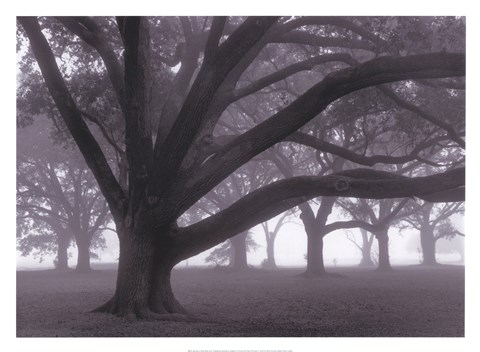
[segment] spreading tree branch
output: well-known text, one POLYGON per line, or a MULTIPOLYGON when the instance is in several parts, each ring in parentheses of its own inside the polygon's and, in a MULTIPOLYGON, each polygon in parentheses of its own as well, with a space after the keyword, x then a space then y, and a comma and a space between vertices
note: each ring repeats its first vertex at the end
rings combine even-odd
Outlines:
POLYGON ((403 164, 415 160, 419 158, 418 154, 422 151, 441 141, 448 139, 443 136, 437 137, 419 144, 407 155, 401 156, 377 155, 367 156, 360 154, 358 154, 351 150, 319 139, 311 135, 301 132, 294 132, 283 140, 285 141, 289 141, 308 146, 323 152, 332 154, 360 165, 373 166, 380 163, 385 164, 403 164))
POLYGON ((229 103, 231 103, 244 97, 254 93, 274 83, 282 80, 296 73, 307 70, 311 70, 316 66, 325 63, 339 61, 348 63, 350 66, 353 62, 351 56, 344 53, 338 54, 325 54, 308 59, 291 65, 259 79, 251 83, 247 86, 236 90, 232 93, 233 96, 229 103))
POLYGON ((124 112, 124 78, 122 65, 118 61, 117 56, 113 50, 109 45, 100 26, 91 18, 85 17, 56 17, 64 26, 86 43, 92 47, 98 52, 104 63, 107 70, 108 76, 112 85, 119 104, 124 112))
POLYGON ((276 17, 250 17, 218 47, 212 59, 204 63, 186 98, 169 134, 163 144, 155 146, 155 162, 148 188, 149 193, 159 199, 174 183, 182 163, 208 111, 215 94, 227 75, 250 49, 257 42, 261 39, 264 34, 277 19, 276 17))
POLYGON ((402 99, 392 90, 384 85, 381 85, 376 88, 378 89, 399 106, 414 113, 423 119, 430 122, 446 131, 453 141, 455 141, 461 148, 465 149, 465 142, 456 132, 449 124, 439 119, 416 106, 407 102, 402 99))
POLYGON ((278 181, 251 192, 229 207, 210 217, 190 226, 180 229, 174 239, 178 245, 187 247, 187 242, 190 250, 181 255, 183 259, 199 253, 220 243, 234 235, 250 228, 312 198, 319 196, 342 197, 374 198, 376 199, 409 197, 416 196, 420 198, 431 193, 462 187, 465 182, 465 168, 460 168, 431 176, 410 178, 372 170, 366 172, 358 171, 359 176, 371 175, 366 178, 357 178, 354 170, 348 173, 350 177, 344 176, 345 172, 332 174, 327 176, 300 176, 278 181))
POLYGON ((226 177, 232 172, 252 158, 290 135, 316 116, 327 107, 330 103, 343 96, 360 89, 384 83, 407 79, 461 76, 465 74, 465 55, 461 54, 438 53, 401 57, 380 57, 361 64, 355 67, 343 69, 330 74, 319 83, 315 85, 284 109, 276 113, 272 117, 256 126, 240 136, 226 146, 212 158, 205 162, 197 172, 194 180, 184 188, 184 196, 192 200, 191 193, 201 195, 226 177))
POLYGON ((354 49, 360 49, 372 51, 376 48, 374 45, 368 42, 361 40, 354 40, 350 39, 329 37, 317 36, 317 35, 301 31, 292 31, 279 36, 273 38, 272 42, 279 43, 292 43, 312 46, 327 47, 332 47, 354 49))
POLYGON ((337 27, 344 28, 376 45, 376 47, 386 46, 389 43, 378 35, 373 33, 354 23, 350 20, 346 18, 338 16, 305 16, 298 18, 277 26, 278 35, 291 31, 302 26, 317 25, 332 25, 337 27))
POLYGON ((38 63, 48 89, 59 111, 88 165, 92 171, 102 191, 106 198, 113 215, 118 218, 122 217, 124 210, 124 202, 125 196, 108 163, 98 143, 93 136, 82 118, 81 113, 76 106, 75 102, 70 94, 56 63, 56 61, 51 49, 46 39, 42 33, 38 21, 35 17, 17 17, 17 19, 25 30, 34 54, 38 63))
POLYGON ((99 127, 100 130, 108 143, 121 155, 125 153, 121 147, 117 144, 110 133, 108 133, 107 128, 97 117, 85 111, 81 110, 80 109, 81 114, 87 118, 90 121, 99 127))

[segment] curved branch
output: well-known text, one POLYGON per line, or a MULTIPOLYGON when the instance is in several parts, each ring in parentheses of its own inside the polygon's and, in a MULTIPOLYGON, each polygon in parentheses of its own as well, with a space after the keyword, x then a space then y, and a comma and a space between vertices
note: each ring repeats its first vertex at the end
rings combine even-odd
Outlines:
POLYGON ((28 217, 32 218, 32 216, 45 216, 41 214, 46 214, 50 217, 52 218, 61 219, 66 223, 68 223, 69 219, 65 217, 63 217, 58 213, 53 211, 53 210, 46 208, 42 206, 30 204, 17 204, 17 208, 23 211, 27 211, 29 214, 28 216, 24 216, 25 218, 28 217))
POLYGON ((465 142, 456 132, 449 124, 442 121, 431 115, 418 107, 403 100, 392 90, 385 86, 379 85, 381 86, 376 87, 384 94, 393 101, 399 106, 416 114, 425 120, 430 122, 435 125, 441 128, 447 132, 453 141, 455 141, 461 147, 465 150, 465 142))
POLYGON ((70 202, 67 198, 64 192, 61 184, 55 171, 53 167, 49 164, 48 166, 47 164, 46 170, 48 174, 48 180, 49 180, 56 195, 57 199, 60 199, 59 203, 67 213, 69 217, 73 215, 74 211, 72 206, 70 202))
POLYGON ((299 27, 311 25, 332 25, 338 27, 344 28, 361 37, 368 40, 374 44, 378 45, 381 44, 385 46, 389 43, 383 39, 379 36, 372 33, 366 30, 362 27, 352 22, 345 18, 336 16, 305 16, 290 21, 278 26, 278 33, 285 33, 299 27))
POLYGON ((403 164, 415 160, 419 158, 418 154, 423 150, 433 145, 438 142, 447 139, 441 136, 419 144, 407 155, 401 156, 397 156, 379 155, 367 156, 360 154, 358 154, 348 149, 319 139, 311 135, 301 132, 295 132, 283 140, 285 141, 289 141, 308 146, 317 150, 335 155, 358 164, 368 166, 373 166, 380 163, 387 164, 403 164))
POLYGON ((104 202, 100 212, 95 220, 94 224, 88 229, 88 233, 95 234, 108 219, 109 211, 108 213, 108 208, 104 202))
POLYGON ((91 114, 85 111, 81 110, 79 110, 82 115, 84 116, 93 123, 98 126, 102 134, 110 145, 121 155, 125 153, 121 147, 117 144, 113 138, 108 132, 106 127, 98 118, 91 114))
MULTIPOLYGON (((60 187, 60 193, 53 183, 54 189, 52 194, 44 190, 33 182, 27 179, 24 173, 17 173, 17 187, 23 187, 27 189, 21 192, 17 190, 17 197, 19 197, 27 199, 31 197, 39 198, 43 198, 50 201, 55 201, 60 204, 64 205, 65 210, 70 210, 68 202, 64 197, 63 193, 60 187)), ((47 172, 47 170, 44 171, 47 172)))
POLYGON ((90 18, 86 17, 56 17, 56 19, 64 25, 68 29, 86 43, 92 47, 98 52, 104 63, 111 83, 115 92, 118 102, 124 112, 124 80, 123 69, 117 58, 116 54, 105 39, 103 35, 101 27, 90 18))
MULTIPOLYGON (((278 233, 282 226, 286 224, 289 221, 285 221, 287 217, 288 216, 292 214, 288 211, 285 211, 278 220, 273 231, 272 232, 274 235, 275 237, 277 233, 278 233)), ((267 232, 268 230, 268 221, 267 223, 267 232)))
POLYGON ((228 74, 255 44, 262 38, 265 33, 276 21, 277 17, 250 17, 217 48, 212 60, 204 63, 201 68, 169 133, 164 143, 160 145, 155 145, 155 163, 148 187, 148 193, 160 198, 174 183, 180 167, 209 109, 215 94, 228 74))
MULTIPOLYGON (((287 107, 229 143, 223 150, 203 164, 192 184, 184 188, 191 200, 191 193, 201 195, 226 177, 236 169, 258 154, 287 137, 323 111, 330 103, 343 96, 360 89, 384 83, 408 79, 460 76, 465 74, 465 54, 436 53, 403 57, 380 57, 361 64, 352 68, 347 68, 330 74, 302 95, 287 107)), ((186 193, 181 197, 187 197, 186 193)))
POLYGON ((106 198, 113 215, 120 218, 124 211, 124 204, 125 196, 108 163, 98 143, 93 136, 84 121, 65 83, 56 63, 55 58, 49 45, 43 34, 36 18, 34 17, 17 17, 17 19, 25 30, 30 42, 31 47, 38 63, 48 89, 59 111, 88 165, 92 171, 102 191, 106 198))
POLYGON ((360 40, 356 40, 340 38, 318 36, 314 34, 309 33, 300 31, 293 31, 279 36, 274 37, 270 42, 277 43, 292 43, 313 46, 328 47, 332 47, 354 49, 360 49, 372 51, 375 50, 375 46, 371 43, 360 40))
POLYGON ((350 237, 349 234, 348 230, 346 233, 346 238, 353 244, 361 251, 363 250, 363 247, 358 244, 355 239, 350 237))
POLYGON ((365 199, 360 199, 360 203, 363 208, 366 212, 368 216, 372 222, 378 222, 378 218, 376 213, 375 212, 373 207, 371 207, 365 199))
POLYGON ((463 203, 454 203, 446 205, 441 212, 435 219, 431 221, 431 225, 435 227, 439 224, 438 223, 442 221, 459 212, 459 208, 461 207, 463 203))
POLYGON ((373 233, 374 232, 380 231, 385 229, 386 225, 382 223, 376 224, 371 224, 367 222, 359 220, 351 220, 347 221, 339 221, 329 224, 325 225, 322 231, 323 236, 335 231, 338 230, 344 229, 361 228, 373 233))
POLYGON ((314 197, 323 196, 351 197, 380 199, 385 198, 396 198, 416 196, 422 198, 426 195, 436 192, 453 189, 464 186, 465 182, 465 169, 461 168, 431 176, 410 178, 372 170, 368 170, 368 173, 358 169, 349 171, 350 177, 343 176, 345 172, 332 174, 327 176, 301 176, 275 182, 252 192, 229 207, 208 218, 188 227, 181 228, 174 239, 180 247, 190 249, 181 254, 182 259, 199 253, 220 243, 234 235, 248 229, 314 197), (339 182, 347 184, 348 187, 338 188, 339 182), (356 178, 355 175, 371 175, 366 178, 356 178))
POLYGON ((341 54, 326 54, 311 58, 291 65, 259 79, 256 81, 243 88, 238 89, 233 92, 233 97, 230 102, 230 103, 249 95, 266 87, 274 83, 284 79, 296 73, 307 70, 311 70, 316 66, 324 63, 338 61, 347 63, 352 66, 354 62, 349 54, 339 53, 341 54))

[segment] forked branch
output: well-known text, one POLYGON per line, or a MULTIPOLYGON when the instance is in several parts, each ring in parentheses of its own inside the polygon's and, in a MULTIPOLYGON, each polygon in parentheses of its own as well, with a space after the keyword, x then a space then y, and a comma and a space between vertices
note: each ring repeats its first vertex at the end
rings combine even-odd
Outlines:
POLYGON ((81 113, 77 107, 66 85, 58 67, 53 53, 45 37, 42 33, 38 21, 35 17, 18 17, 17 19, 25 30, 34 54, 38 63, 48 89, 59 111, 88 165, 92 171, 108 203, 113 216, 120 218, 124 211, 124 202, 125 196, 108 163, 98 143, 90 131, 83 119, 81 113))

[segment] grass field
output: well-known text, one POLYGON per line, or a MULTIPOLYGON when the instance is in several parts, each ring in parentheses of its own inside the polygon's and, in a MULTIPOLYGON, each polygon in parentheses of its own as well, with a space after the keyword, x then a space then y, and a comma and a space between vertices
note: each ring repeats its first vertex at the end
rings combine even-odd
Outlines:
POLYGON ((111 269, 98 270, 88 274, 70 273, 58 273, 54 271, 17 271, 17 337, 36 336, 180 336, 263 336, 267 337, 302 336, 464 336, 464 267, 443 265, 434 268, 412 267, 400 267, 389 273, 381 273, 369 269, 347 268, 331 268, 331 272, 339 273, 342 277, 308 278, 298 277, 299 269, 281 269, 277 271, 252 270, 248 273, 232 273, 205 269, 178 269, 173 272, 173 287, 177 297, 187 310, 201 319, 197 322, 132 321, 101 313, 89 313, 90 310, 103 303, 111 296, 114 290, 116 271, 111 269))

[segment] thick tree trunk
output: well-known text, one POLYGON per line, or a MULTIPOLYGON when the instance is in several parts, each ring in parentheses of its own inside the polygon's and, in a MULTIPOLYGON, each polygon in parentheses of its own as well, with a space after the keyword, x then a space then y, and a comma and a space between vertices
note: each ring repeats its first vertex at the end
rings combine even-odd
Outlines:
POLYGON ((56 269, 59 270, 67 270, 69 269, 68 264, 68 249, 70 240, 69 240, 68 236, 62 235, 58 235, 57 240, 58 241, 57 246, 58 246, 57 250, 57 254, 56 269))
POLYGON ((323 237, 320 233, 316 232, 307 233, 307 266, 305 274, 317 276, 326 274, 324 263, 323 252, 323 237))
POLYGON ((243 232, 235 236, 230 239, 233 249, 233 256, 231 264, 231 268, 236 271, 241 271, 249 269, 247 261, 247 254, 246 239, 248 235, 248 232, 243 232))
POLYGON ((151 310, 157 313, 177 313, 186 314, 187 312, 175 298, 171 285, 171 271, 173 267, 168 261, 157 260, 157 264, 154 268, 152 278, 152 285, 149 300, 149 305, 151 310))
POLYGON ((306 203, 302 204, 300 208, 302 212, 300 216, 304 225, 305 230, 307 234, 307 267, 304 275, 309 276, 318 276, 327 274, 324 266, 323 249, 323 238, 327 233, 324 232, 325 225, 331 212, 336 199, 335 197, 323 197, 320 205, 315 216, 310 206, 306 203))
POLYGON ((379 251, 378 266, 378 270, 383 271, 387 271, 392 269, 391 266, 389 258, 389 245, 388 230, 387 230, 375 233, 378 243, 379 251))
POLYGON ((84 238, 86 237, 81 235, 76 238, 77 249, 78 253, 76 271, 79 272, 87 272, 91 271, 90 260, 90 248, 91 240, 88 238, 84 238))
POLYGON ((433 231, 433 228, 424 226, 420 232, 420 240, 422 249, 422 253, 423 259, 422 264, 427 265, 437 265, 436 257, 436 253, 435 248, 436 242, 433 231))
POLYGON ((145 317, 150 311, 149 303, 151 292, 151 280, 154 263, 154 254, 153 241, 147 236, 142 237, 133 235, 135 234, 126 232, 119 236, 120 251, 117 277, 115 293, 111 300, 104 305, 95 310, 113 313, 120 316, 137 317, 145 317))
POLYGON ((270 269, 274 269, 277 267, 275 259, 274 249, 275 237, 271 236, 267 241, 267 258, 264 267, 270 269))
POLYGON ((186 314, 185 310, 175 298, 171 286, 171 271, 177 261, 175 254, 179 254, 167 240, 154 240, 156 234, 146 232, 121 229, 117 226, 120 242, 120 254, 115 294, 108 302, 93 311, 100 312, 106 312, 130 318, 147 318, 167 320, 184 320, 185 316, 179 317, 177 313, 186 314))

